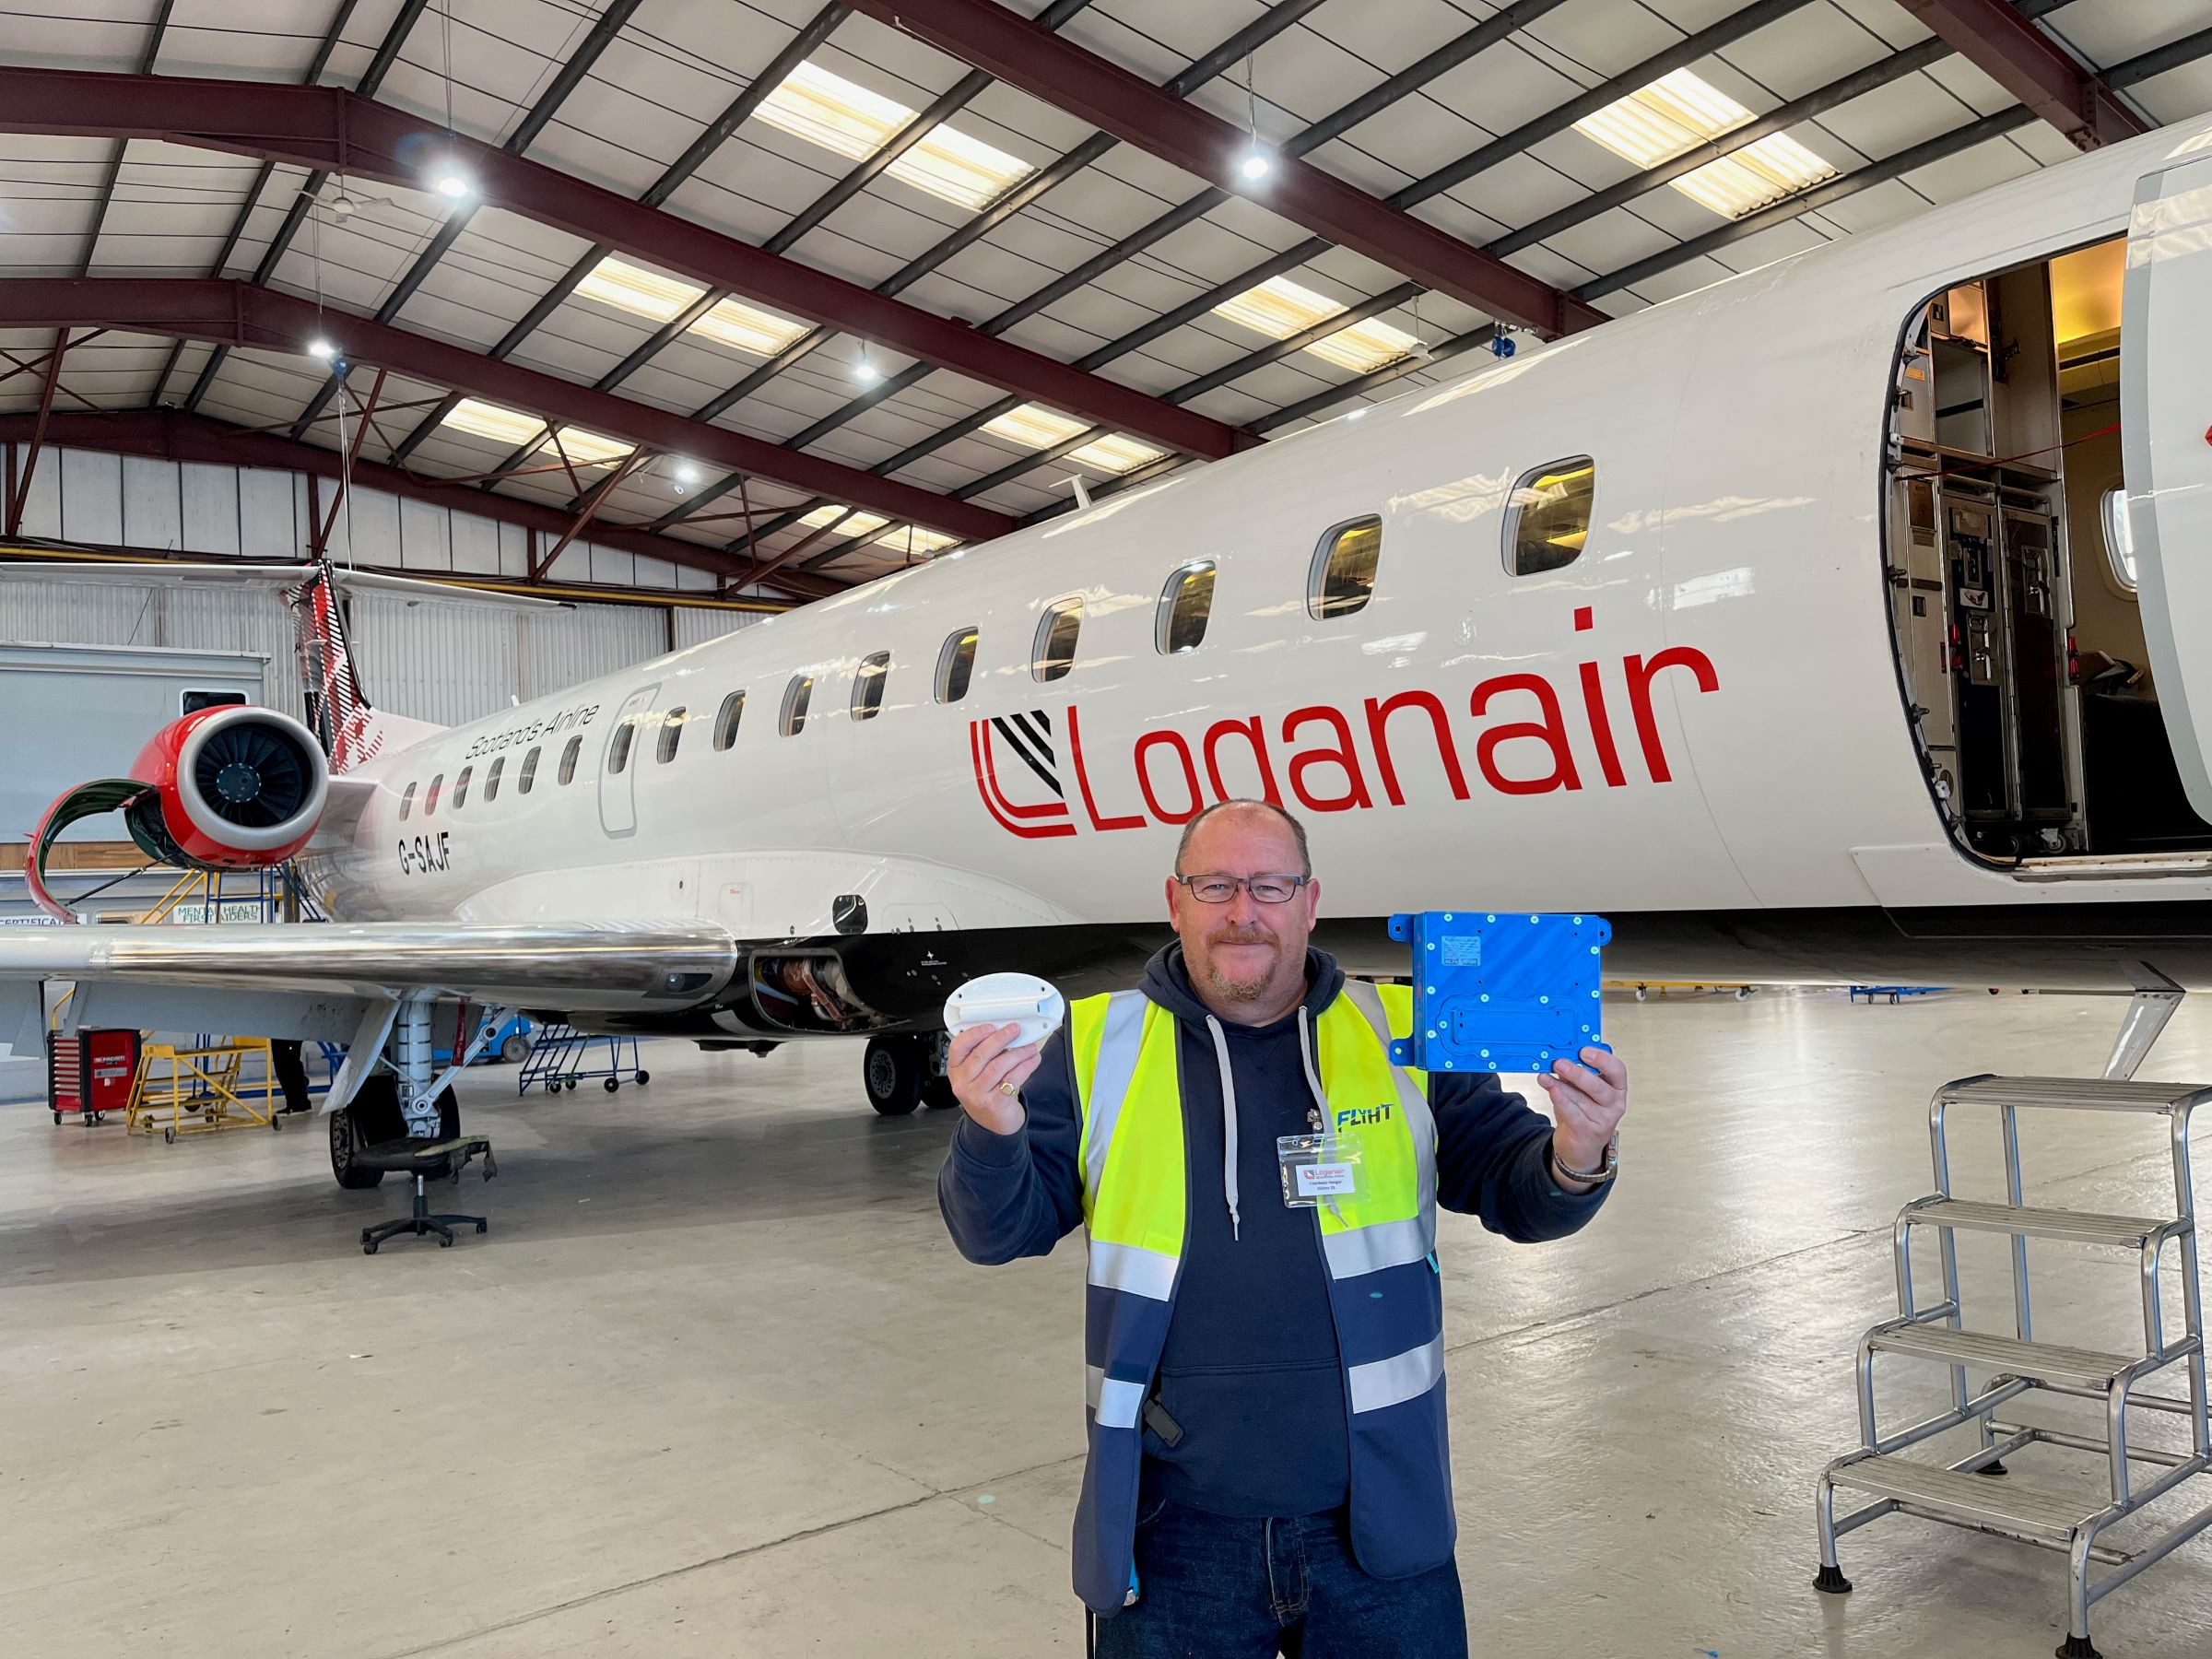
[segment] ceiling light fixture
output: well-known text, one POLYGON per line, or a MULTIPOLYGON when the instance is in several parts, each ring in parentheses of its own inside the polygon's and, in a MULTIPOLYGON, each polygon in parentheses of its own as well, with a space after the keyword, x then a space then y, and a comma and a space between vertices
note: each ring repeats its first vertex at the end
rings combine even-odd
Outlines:
POLYGON ((881 372, 873 362, 865 346, 852 371, 853 378, 863 385, 874 385, 882 379, 881 372))
POLYGON ((1255 145, 1247 150, 1238 163, 1238 171, 1241 177, 1249 182, 1257 182, 1266 177, 1274 168, 1272 159, 1265 149, 1255 145))
POLYGON ((471 194, 473 186, 466 176, 456 165, 449 161, 444 169, 433 179, 433 187, 437 193, 452 199, 460 199, 471 194))
POLYGON ((306 347, 308 355, 319 360, 329 361, 335 356, 336 348, 334 343, 326 338, 319 336, 309 342, 306 347))

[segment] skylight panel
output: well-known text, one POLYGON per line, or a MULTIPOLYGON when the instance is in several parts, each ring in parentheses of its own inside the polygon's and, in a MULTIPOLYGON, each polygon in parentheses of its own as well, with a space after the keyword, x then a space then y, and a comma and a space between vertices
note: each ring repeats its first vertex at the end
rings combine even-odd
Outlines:
MULTIPOLYGON (((781 130, 855 161, 868 159, 915 119, 915 111, 809 62, 801 63, 757 108, 756 114, 781 130)), ((972 210, 980 210, 1034 171, 1028 163, 949 125, 941 123, 885 169, 891 177, 972 210)))
POLYGON ((603 259, 575 288, 578 295, 663 324, 672 320, 700 297, 704 290, 699 286, 632 264, 610 255, 603 259))
POLYGON ((564 454, 568 460, 578 465, 597 465, 629 456, 635 446, 627 442, 597 434, 577 427, 567 426, 559 429, 558 451, 555 446, 552 431, 548 429, 545 442, 539 446, 542 452, 556 455, 564 454))
MULTIPOLYGON (((1644 170, 1672 159, 1750 122, 1751 112, 1688 70, 1678 70, 1616 101, 1575 124, 1586 135, 1644 170)), ((1794 138, 1775 133, 1669 182, 1672 187, 1724 217, 1735 218, 1836 175, 1835 170, 1794 138)))
POLYGON ((809 331, 810 325, 752 306, 733 298, 725 298, 702 315, 688 332, 699 334, 743 352, 765 358, 773 356, 809 331))
MULTIPOLYGON (((706 289, 698 285, 610 256, 603 259, 576 288, 576 294, 663 324, 675 319, 698 301, 706 289)), ((808 331, 809 325, 747 304, 733 297, 721 300, 687 329, 740 351, 764 358, 772 356, 808 331)))
MULTIPOLYGON (((984 425, 981 429, 1025 447, 1042 450, 1063 443, 1088 429, 1088 423, 1030 403, 1007 412, 984 425)), ((1121 474, 1159 457, 1164 451, 1116 432, 1098 438, 1068 453, 1067 458, 1103 472, 1121 474)))
MULTIPOLYGON (((1288 338, 1346 311, 1347 307, 1279 276, 1214 307, 1217 313, 1277 340, 1288 338)), ((1364 372, 1404 358, 1418 347, 1418 337, 1372 318, 1350 324, 1301 348, 1344 368, 1364 372)))
POLYGON ((890 522, 887 516, 864 512, 856 512, 845 506, 830 503, 802 516, 796 523, 810 529, 819 529, 834 524, 847 535, 863 535, 883 528, 890 522))
POLYGON ((918 554, 928 557, 958 545, 959 538, 911 525, 907 525, 876 537, 877 544, 905 553, 918 554))
POLYGON ((1838 175, 1834 168, 1787 135, 1775 134, 1672 182, 1673 187, 1725 217, 1735 218, 1838 175))
MULTIPOLYGON (((464 397, 444 418, 442 423, 464 432, 508 445, 519 445, 535 441, 536 451, 555 454, 551 428, 541 418, 478 399, 464 397)), ((627 457, 635 446, 572 426, 560 429, 560 447, 572 464, 595 465, 627 457)))
POLYGON ((544 420, 474 398, 464 398, 444 418, 442 423, 464 432, 507 444, 518 444, 544 434, 547 429, 544 420))

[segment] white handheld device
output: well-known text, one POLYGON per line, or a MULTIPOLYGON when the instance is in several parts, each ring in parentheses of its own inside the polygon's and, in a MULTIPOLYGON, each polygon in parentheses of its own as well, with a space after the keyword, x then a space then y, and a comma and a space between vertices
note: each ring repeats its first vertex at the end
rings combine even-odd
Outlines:
POLYGON ((1048 982, 1029 974, 1004 972, 981 976, 959 986, 947 1000, 944 1011, 945 1028, 952 1037, 978 1026, 1020 1025, 1018 1047, 1041 1042, 1060 1026, 1065 1016, 1065 998, 1048 982))

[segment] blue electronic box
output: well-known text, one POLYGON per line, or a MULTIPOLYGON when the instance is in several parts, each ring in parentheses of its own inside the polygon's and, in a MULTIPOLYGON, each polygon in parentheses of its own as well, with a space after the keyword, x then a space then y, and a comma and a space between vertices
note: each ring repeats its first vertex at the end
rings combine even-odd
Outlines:
POLYGON ((1585 1046, 1602 1047, 1601 950, 1612 936, 1608 922, 1594 915, 1433 911, 1391 917, 1390 936, 1411 944, 1414 1023, 1411 1040, 1391 1042, 1391 1061, 1426 1071, 1548 1072, 1556 1058, 1572 1058, 1585 1046))

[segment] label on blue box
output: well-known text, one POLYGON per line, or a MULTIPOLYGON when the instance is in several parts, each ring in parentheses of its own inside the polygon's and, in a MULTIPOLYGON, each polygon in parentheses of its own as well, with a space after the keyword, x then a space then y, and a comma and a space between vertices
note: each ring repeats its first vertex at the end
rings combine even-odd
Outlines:
POLYGON ((1426 1071, 1546 1072, 1558 1058, 1573 1057, 1584 1047, 1602 1046, 1602 949, 1611 937, 1609 923, 1595 915, 1453 911, 1394 915, 1390 934, 1410 945, 1414 998, 1413 1035, 1391 1044, 1393 1061, 1426 1071))

